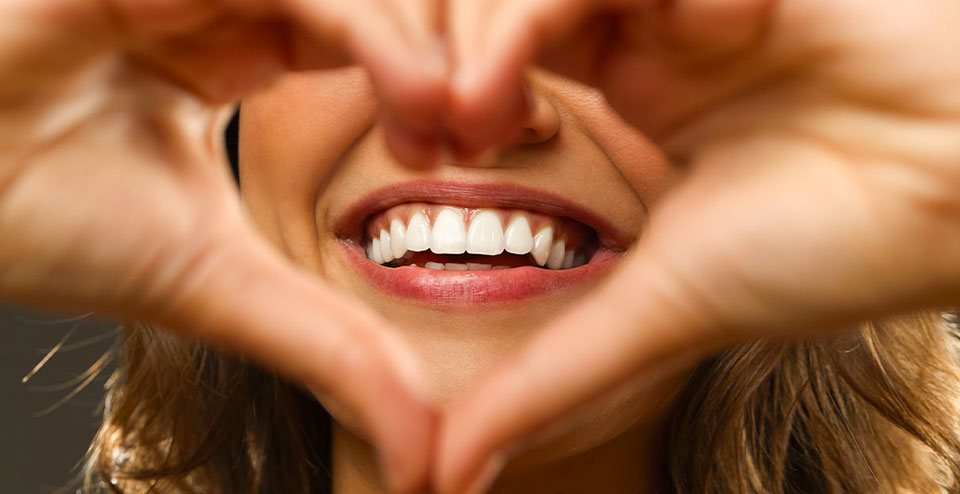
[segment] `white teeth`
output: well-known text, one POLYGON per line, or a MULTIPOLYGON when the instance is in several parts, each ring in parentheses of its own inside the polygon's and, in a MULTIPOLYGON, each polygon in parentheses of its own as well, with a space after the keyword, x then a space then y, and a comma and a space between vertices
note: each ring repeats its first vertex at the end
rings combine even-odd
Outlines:
POLYGON ((466 226, 462 214, 455 209, 449 208, 445 208, 437 215, 430 238, 430 249, 433 253, 440 254, 462 254, 466 252, 466 226))
POLYGON ((512 219, 503 235, 504 236, 505 250, 510 253, 514 254, 523 255, 529 253, 533 247, 533 238, 528 220, 523 216, 518 215, 512 219))
POLYGON ((485 210, 477 213, 472 220, 467 235, 466 251, 472 254, 489 255, 494 256, 502 254, 504 250, 504 233, 499 216, 494 212, 485 210))
POLYGON ((374 261, 373 243, 371 240, 367 245, 366 252, 366 256, 370 261, 374 261))
POLYGON ((533 238, 533 247, 531 252, 538 265, 542 266, 547 263, 551 248, 553 236, 553 227, 549 226, 540 230, 533 238))
MULTIPOLYGON (((554 270, 569 269, 585 265, 587 261, 585 254, 567 246, 565 240, 554 241, 555 229, 552 225, 544 226, 535 235, 531 235, 530 220, 521 213, 515 212, 506 228, 502 226, 500 213, 487 209, 476 211, 467 226, 462 208, 444 206, 438 211, 432 226, 424 212, 413 213, 406 228, 400 219, 392 219, 388 229, 381 228, 378 235, 367 241, 366 257, 377 264, 404 265, 412 260, 414 253, 429 250, 436 254, 449 255, 471 254, 489 256, 496 256, 507 252, 518 255, 530 254, 536 265, 554 270)), ((420 266, 428 269, 460 271, 481 271, 495 269, 509 269, 509 266, 496 266, 480 262, 464 263, 449 263, 429 262, 420 266)))
POLYGON ((379 240, 380 240, 381 257, 383 258, 383 262, 388 262, 393 261, 394 257, 391 246, 391 237, 389 233, 385 230, 381 230, 380 236, 379 240))
POLYGON ((566 252, 565 251, 565 242, 562 240, 554 244, 551 250, 547 263, 547 268, 554 270, 560 269, 563 267, 563 263, 566 252))
POLYGON ((394 257, 398 259, 404 256, 407 251, 405 239, 405 234, 406 230, 401 221, 395 218, 391 223, 390 231, 391 241, 391 250, 394 257))
POLYGON ((431 230, 430 225, 425 216, 421 213, 415 213, 410 220, 406 231, 405 240, 406 248, 411 251, 416 252, 420 252, 428 250, 430 246, 430 242, 431 230))
POLYGON ((370 259, 374 262, 381 265, 384 261, 381 252, 381 246, 379 237, 372 240, 371 252, 370 259))

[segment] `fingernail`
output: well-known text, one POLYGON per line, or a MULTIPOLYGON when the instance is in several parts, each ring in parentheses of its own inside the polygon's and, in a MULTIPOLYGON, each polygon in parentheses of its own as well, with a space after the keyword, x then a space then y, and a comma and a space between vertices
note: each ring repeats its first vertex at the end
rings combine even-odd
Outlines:
POLYGON ((466 489, 465 494, 484 494, 490 489, 501 473, 506 463, 506 455, 502 453, 496 453, 490 457, 475 479, 469 484, 469 488, 466 489))

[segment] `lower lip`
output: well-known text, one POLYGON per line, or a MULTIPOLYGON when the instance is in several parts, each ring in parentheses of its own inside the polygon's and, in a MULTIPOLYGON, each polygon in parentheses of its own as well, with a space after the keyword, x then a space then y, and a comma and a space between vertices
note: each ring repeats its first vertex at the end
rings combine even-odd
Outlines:
POLYGON ((530 266, 498 270, 472 271, 444 271, 415 267, 390 268, 369 261, 358 244, 348 241, 340 241, 349 262, 374 286, 390 295, 431 305, 447 306, 498 303, 520 300, 566 290, 598 279, 610 271, 622 257, 621 253, 604 249, 598 250, 589 263, 572 269, 562 270, 552 270, 530 266))

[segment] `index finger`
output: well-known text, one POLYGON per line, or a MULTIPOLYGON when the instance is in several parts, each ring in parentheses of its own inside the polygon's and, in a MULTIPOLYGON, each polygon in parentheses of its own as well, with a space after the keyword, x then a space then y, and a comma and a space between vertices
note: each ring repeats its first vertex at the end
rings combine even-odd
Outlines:
POLYGON ((183 330, 190 336, 238 351, 325 396, 334 398, 359 420, 363 432, 368 433, 379 451, 386 478, 397 492, 415 492, 427 485, 433 436, 434 414, 418 392, 420 381, 415 362, 387 324, 334 293, 319 281, 293 267, 263 241, 241 242, 233 238, 232 244, 191 265, 185 278, 174 286, 177 296, 153 318, 162 324, 183 330))
POLYGON ((628 381, 646 376, 656 377, 692 363, 716 342, 690 329, 700 327, 700 322, 684 302, 684 296, 667 275, 643 257, 635 256, 589 299, 546 329, 453 409, 443 425, 436 458, 439 492, 460 492, 480 482, 477 477, 488 474, 489 464, 501 462, 503 453, 551 426, 561 417, 598 398, 628 381))
POLYGON ((448 72, 446 59, 440 39, 441 11, 439 0, 358 0, 323 2, 308 0, 286 0, 291 12, 298 18, 302 18, 317 32, 338 35, 352 56, 369 71, 382 105, 382 117, 388 145, 396 157, 404 164, 415 167, 429 166, 435 160, 440 146, 441 122, 448 91, 448 72))
POLYGON ((526 112, 526 100, 522 86, 523 73, 546 45, 570 30, 591 13, 600 9, 650 1, 624 0, 499 0, 480 2, 468 1, 452 2, 449 8, 449 25, 452 61, 454 70, 451 93, 450 124, 459 146, 470 151, 480 151, 507 139, 522 122, 526 112))

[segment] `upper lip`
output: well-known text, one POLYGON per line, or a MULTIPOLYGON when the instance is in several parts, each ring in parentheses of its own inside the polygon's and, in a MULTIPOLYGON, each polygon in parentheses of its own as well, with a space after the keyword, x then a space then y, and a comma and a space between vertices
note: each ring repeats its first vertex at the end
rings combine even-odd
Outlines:
POLYGON ((411 202, 424 202, 469 207, 489 207, 519 209, 576 220, 595 230, 602 247, 618 250, 625 250, 632 239, 629 234, 617 228, 590 208, 549 192, 519 185, 503 183, 488 183, 474 184, 440 181, 412 181, 377 189, 356 200, 334 224, 334 232, 341 238, 359 241, 364 220, 377 213, 399 204, 411 202))

